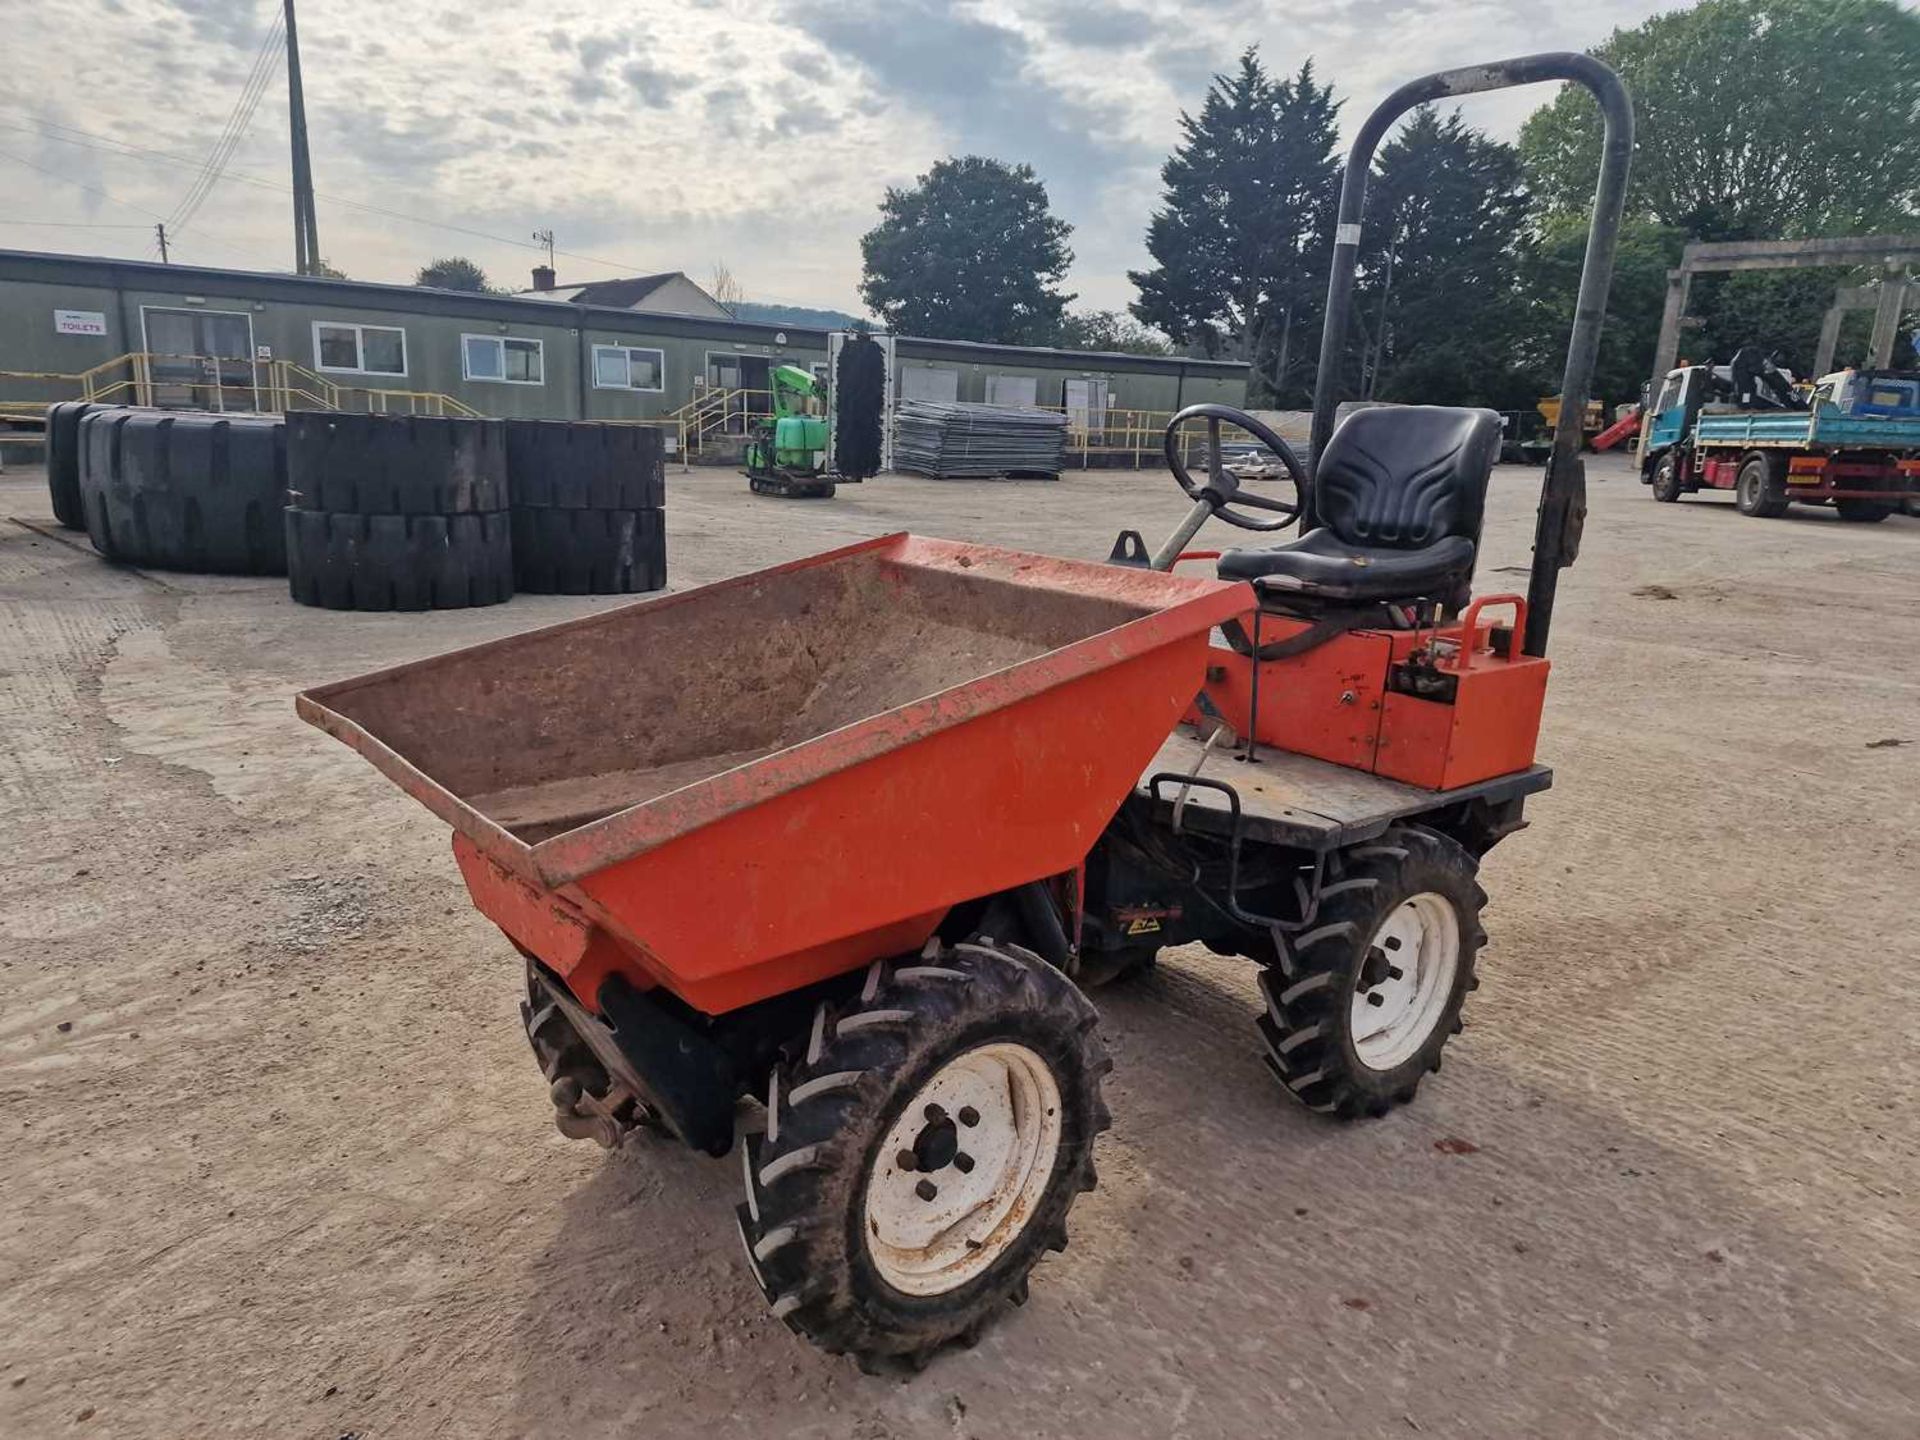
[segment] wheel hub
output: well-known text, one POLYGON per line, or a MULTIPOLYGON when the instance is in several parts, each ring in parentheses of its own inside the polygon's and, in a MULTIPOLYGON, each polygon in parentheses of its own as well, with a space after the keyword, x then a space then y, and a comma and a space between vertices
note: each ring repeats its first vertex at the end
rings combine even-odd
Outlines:
POLYGON ((1052 1176, 1061 1138, 1060 1091, 1049 1066, 1034 1050, 1013 1042, 996 1042, 971 1050, 942 1066, 910 1100, 879 1146, 866 1190, 863 1218, 867 1249, 884 1281, 907 1294, 932 1295, 959 1288, 991 1265, 1023 1234, 1052 1176))
POLYGON ((1362 1063, 1374 1070, 1391 1070, 1406 1062, 1425 1044, 1446 1011, 1460 963, 1460 925, 1452 903, 1435 892, 1422 892, 1403 901, 1381 923, 1361 964, 1352 999, 1351 1032, 1354 1049, 1362 1063))

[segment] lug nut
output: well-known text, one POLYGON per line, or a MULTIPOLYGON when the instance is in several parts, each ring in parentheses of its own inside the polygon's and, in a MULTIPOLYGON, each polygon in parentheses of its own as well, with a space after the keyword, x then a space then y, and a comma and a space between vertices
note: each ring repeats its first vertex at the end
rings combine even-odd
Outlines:
POLYGON ((964 1174, 969 1173, 974 1169, 975 1163, 971 1156, 963 1152, 958 1152, 951 1163, 964 1174))
POLYGON ((1376 992, 1377 993, 1369 993, 1366 997, 1368 1004, 1375 1007, 1379 1007, 1384 1005, 1384 996, 1376 992))
POLYGON ((946 1118, 946 1112, 939 1104, 930 1104, 925 1107, 924 1117, 929 1123, 936 1124, 946 1118))
POLYGON ((929 1180, 923 1179, 915 1186, 915 1194, 924 1201, 931 1201, 935 1199, 938 1193, 937 1187, 929 1180))
POLYGON ((976 1109, 971 1106, 964 1106, 958 1113, 958 1118, 961 1124, 970 1127, 976 1126, 979 1122, 980 1117, 976 1109))
POLYGON ((1394 966, 1390 966, 1388 971, 1389 977, 1394 980, 1399 980, 1404 978, 1405 972, 1401 967, 1394 966))
POLYGON ((904 1148, 897 1153, 895 1162, 898 1169, 908 1172, 914 1171, 917 1167, 917 1158, 914 1151, 909 1148, 904 1148))

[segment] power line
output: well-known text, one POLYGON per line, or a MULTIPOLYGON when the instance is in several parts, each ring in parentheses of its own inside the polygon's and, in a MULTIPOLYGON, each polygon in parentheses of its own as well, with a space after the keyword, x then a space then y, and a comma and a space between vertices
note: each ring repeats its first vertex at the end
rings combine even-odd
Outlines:
POLYGON ((282 18, 276 17, 254 57, 241 90, 214 145, 209 149, 199 174, 166 223, 177 233, 185 230, 220 178, 227 164, 248 130, 271 75, 276 46, 284 29, 282 18))
MULTIPOLYGON (((101 188, 79 180, 7 151, 0 151, 0 159, 12 160, 30 169, 98 196, 111 203, 139 212, 155 221, 163 221, 164 217, 142 205, 127 201, 101 188)), ((223 248, 243 254, 259 263, 259 257, 245 246, 223 240, 212 242, 223 248)), ((0 220, 0 224, 13 223, 0 220)))
POLYGON ((45 221, 23 220, 8 218, 2 224, 34 228, 88 229, 123 229, 146 230, 151 228, 144 223, 54 222, 45 221))

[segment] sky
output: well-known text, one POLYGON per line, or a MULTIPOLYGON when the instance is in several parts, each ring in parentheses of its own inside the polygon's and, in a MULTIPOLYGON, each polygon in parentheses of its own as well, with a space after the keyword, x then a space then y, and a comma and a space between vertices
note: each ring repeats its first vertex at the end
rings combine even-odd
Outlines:
MULTIPOLYGON (((704 284, 724 264, 750 299, 858 311, 859 237, 876 222, 879 199, 948 154, 977 153, 1033 165, 1073 233, 1069 284, 1082 308, 1123 308, 1134 296, 1125 272, 1146 265, 1143 236, 1182 109, 1198 110, 1210 78, 1254 42, 1270 69, 1291 73, 1307 58, 1344 99, 1348 125, 1398 83, 1427 71, 1534 50, 1583 49, 1674 4, 1634 0, 952 0, 693 0, 624 5, 575 0, 438 6, 433 0, 298 0, 297 17, 323 256, 353 278, 404 283, 430 258, 461 253, 482 264, 496 284, 524 287, 541 256, 532 233, 553 231, 561 283, 678 269, 704 284)), ((293 265, 285 68, 271 48, 258 104, 218 180, 188 215, 204 161, 220 139, 281 8, 277 0, 41 0, 9 7, 5 29, 12 56, 0 85, 0 247, 157 259, 154 222, 168 219, 175 262, 285 271, 293 265)), ((1469 100, 1470 121, 1509 138, 1550 87, 1469 100)))

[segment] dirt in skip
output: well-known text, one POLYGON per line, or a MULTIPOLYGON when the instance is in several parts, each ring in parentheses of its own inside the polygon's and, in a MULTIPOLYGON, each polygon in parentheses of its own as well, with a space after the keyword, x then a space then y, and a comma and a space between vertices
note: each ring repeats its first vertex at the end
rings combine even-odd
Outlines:
MULTIPOLYGON (((1465 1031, 1413 1107, 1372 1126, 1330 1127, 1284 1101, 1259 1063, 1254 978, 1241 963, 1177 951, 1149 979, 1101 994, 1116 1125, 1099 1150, 1101 1185, 1074 1209, 1071 1248, 1040 1267, 1029 1304, 910 1383, 878 1382, 803 1346, 766 1314, 732 1234, 738 1168, 642 1140, 613 1155, 559 1137, 517 1024, 518 957, 466 901, 440 823, 349 752, 291 715, 294 689, 618 604, 532 596, 495 609, 397 618, 299 610, 279 585, 171 576, 164 591, 27 530, 0 528, 0 1057, 0 1434, 150 1436, 1040 1435, 1910 1436, 1920 1381, 1914 1194, 1920 1190, 1920 1045, 1905 997, 1920 909, 1906 860, 1920 820, 1919 748, 1866 746, 1907 733, 1920 649, 1920 521, 1846 527, 1817 512, 1758 522, 1713 499, 1656 506, 1620 462, 1594 461, 1584 557, 1562 580, 1543 753, 1557 780, 1485 866, 1492 939, 1465 1031), (1738 603, 1677 612, 1629 593, 1678 575, 1738 603), (1471 1136, 1471 1158, 1435 1148, 1471 1136)), ((702 474, 672 482, 674 582, 697 583, 903 527, 1099 559, 1120 522, 1160 534, 1186 507, 1165 476, 1097 473, 1030 490, 884 478, 804 508, 702 474)), ((1525 564, 1537 476, 1503 466, 1489 506, 1486 566, 1525 564)), ((13 473, 0 480, 0 510, 45 519, 44 489, 13 473)))

